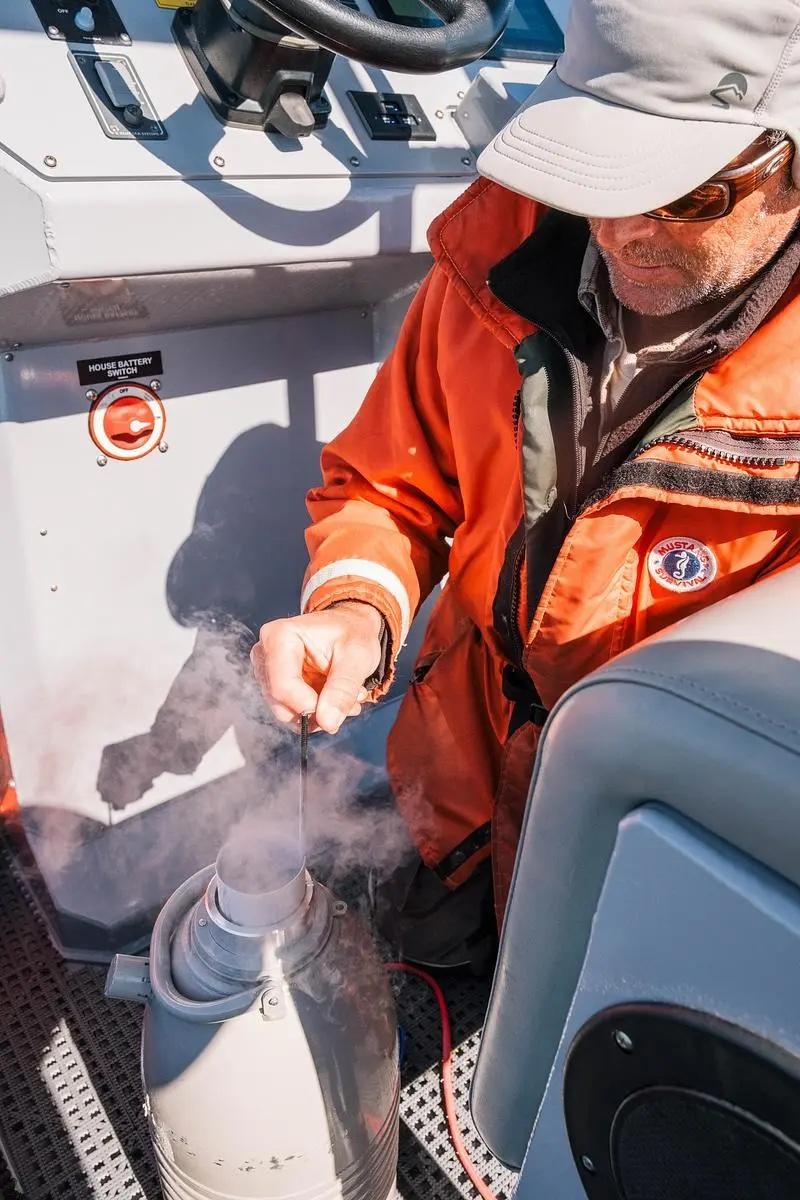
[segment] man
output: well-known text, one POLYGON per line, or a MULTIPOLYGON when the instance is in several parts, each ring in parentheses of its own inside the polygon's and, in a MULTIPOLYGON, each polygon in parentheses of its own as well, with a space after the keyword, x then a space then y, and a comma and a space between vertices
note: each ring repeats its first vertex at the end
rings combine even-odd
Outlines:
POLYGON ((474 962, 485 950, 487 896, 503 911, 537 741, 547 713, 572 683, 646 636, 800 559, 800 235, 800 157, 794 160, 800 114, 800 9, 790 0, 574 0, 564 54, 548 77, 479 161, 484 176, 434 224, 430 237, 435 264, 412 305, 396 345, 353 423, 323 454, 324 485, 310 494, 309 568, 299 617, 265 626, 253 658, 269 702, 281 722, 308 711, 328 733, 388 688, 392 663, 419 603, 449 571, 388 747, 389 778, 424 865, 404 881, 397 903, 408 956, 440 963, 474 962))

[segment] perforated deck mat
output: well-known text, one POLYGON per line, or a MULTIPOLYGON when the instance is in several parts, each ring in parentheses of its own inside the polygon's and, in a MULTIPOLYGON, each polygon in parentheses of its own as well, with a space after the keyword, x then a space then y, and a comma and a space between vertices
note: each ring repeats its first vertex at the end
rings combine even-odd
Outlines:
MULTIPOLYGON (((0 1138, 27 1200, 159 1200, 160 1194, 143 1113, 138 1063, 141 1008, 104 999, 104 969, 63 964, 52 948, 42 920, 10 858, 0 842, 0 1138)), ((422 982, 402 979, 398 996, 399 1018, 408 1038, 401 1107, 400 1194, 403 1200, 468 1200, 475 1195, 449 1144, 440 1098, 438 1071, 440 1037, 437 1006, 422 982)), ((462 1132, 477 1166, 501 1200, 513 1192, 514 1176, 497 1163, 482 1144, 469 1119, 467 1101, 488 994, 488 983, 452 978, 444 983, 451 1014, 455 1044, 454 1073, 462 1132)), ((14 1187, 0 1156, 0 1199, 11 1200, 14 1187)))

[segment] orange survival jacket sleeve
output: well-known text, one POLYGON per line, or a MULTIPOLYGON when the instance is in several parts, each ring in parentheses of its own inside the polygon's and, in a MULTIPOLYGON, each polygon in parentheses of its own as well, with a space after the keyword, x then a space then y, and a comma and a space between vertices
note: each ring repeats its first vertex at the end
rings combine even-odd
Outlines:
POLYGON ((452 292, 442 269, 434 267, 415 296, 392 352, 380 370, 354 420, 322 452, 323 485, 308 493, 308 507, 313 523, 305 535, 311 559, 304 583, 301 611, 315 611, 345 599, 361 599, 379 608, 388 625, 392 660, 399 651, 418 606, 446 572, 450 537, 462 519, 462 508, 439 366, 442 310, 455 299, 465 320, 469 312, 452 292))

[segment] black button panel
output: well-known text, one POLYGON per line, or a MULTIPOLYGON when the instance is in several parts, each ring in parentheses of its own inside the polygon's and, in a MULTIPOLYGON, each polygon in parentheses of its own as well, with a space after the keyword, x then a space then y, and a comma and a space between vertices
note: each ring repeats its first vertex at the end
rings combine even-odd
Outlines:
POLYGON ((348 91, 349 95, 372 139, 376 140, 421 141, 436 141, 436 134, 414 95, 383 92, 348 91))
POLYGON ((53 40, 62 40, 74 43, 96 43, 116 45, 131 45, 131 40, 112 0, 32 0, 33 5, 47 35, 53 40))

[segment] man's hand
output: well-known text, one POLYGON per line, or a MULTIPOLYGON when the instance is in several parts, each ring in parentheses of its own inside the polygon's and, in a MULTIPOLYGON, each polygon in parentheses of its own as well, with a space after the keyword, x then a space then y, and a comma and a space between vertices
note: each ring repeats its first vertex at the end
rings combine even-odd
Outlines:
POLYGON ((273 621, 261 628, 259 641, 250 653, 256 677, 277 720, 285 724, 295 723, 303 713, 314 717, 318 727, 331 734, 336 733, 346 718, 358 714, 367 695, 364 683, 375 671, 381 662, 383 619, 379 611, 367 603, 348 601, 324 610, 293 618, 273 621))

